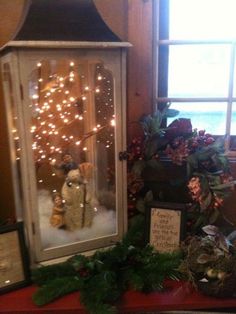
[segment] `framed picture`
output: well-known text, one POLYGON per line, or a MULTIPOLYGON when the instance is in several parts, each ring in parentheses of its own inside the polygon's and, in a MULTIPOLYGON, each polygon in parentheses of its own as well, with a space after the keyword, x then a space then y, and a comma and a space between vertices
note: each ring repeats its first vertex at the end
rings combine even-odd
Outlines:
POLYGON ((30 283, 30 274, 29 267, 28 256, 25 244, 24 231, 22 222, 19 222, 13 225, 1 226, 0 229, 0 294, 13 290, 17 289, 26 285, 30 283))
POLYGON ((175 203, 156 202, 149 203, 147 210, 147 214, 146 218, 147 224, 146 223, 147 228, 146 237, 148 242, 158 251, 162 253, 167 252, 172 252, 179 248, 180 242, 184 236, 185 204, 175 203))

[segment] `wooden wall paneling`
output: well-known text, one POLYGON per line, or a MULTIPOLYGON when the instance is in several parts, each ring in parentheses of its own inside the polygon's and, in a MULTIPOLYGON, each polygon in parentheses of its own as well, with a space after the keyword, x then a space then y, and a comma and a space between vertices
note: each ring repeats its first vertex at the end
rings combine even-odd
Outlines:
POLYGON ((134 47, 129 48, 128 55, 128 109, 127 113, 128 117, 128 140, 140 134, 140 127, 138 123, 136 123, 143 114, 147 114, 153 112, 153 105, 152 101, 153 97, 153 39, 152 35, 153 15, 153 0, 128 0, 128 40, 134 47))

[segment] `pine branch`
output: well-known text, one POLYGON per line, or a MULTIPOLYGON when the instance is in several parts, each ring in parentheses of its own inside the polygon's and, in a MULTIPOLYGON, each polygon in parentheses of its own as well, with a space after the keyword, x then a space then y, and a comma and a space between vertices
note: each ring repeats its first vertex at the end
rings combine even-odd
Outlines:
POLYGON ((56 278, 50 282, 47 283, 47 285, 40 287, 37 292, 33 295, 33 300, 36 305, 41 306, 49 303, 59 298, 72 292, 77 291, 81 288, 82 284, 78 277, 71 277, 67 276, 69 277, 56 278))
POLYGON ((63 263, 45 266, 40 267, 32 271, 32 279, 38 286, 44 285, 48 283, 56 278, 65 277, 75 276, 77 274, 74 268, 70 263, 66 262, 63 263))

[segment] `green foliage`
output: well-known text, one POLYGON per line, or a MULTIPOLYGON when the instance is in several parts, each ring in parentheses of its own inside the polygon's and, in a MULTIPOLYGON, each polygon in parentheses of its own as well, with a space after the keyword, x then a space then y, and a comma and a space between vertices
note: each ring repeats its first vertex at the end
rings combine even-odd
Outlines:
POLYGON ((37 284, 41 286, 42 285, 46 284, 55 278, 60 277, 66 277, 75 276, 76 272, 74 268, 70 263, 66 262, 54 265, 50 265, 46 267, 42 266, 33 270, 32 275, 32 280, 37 284))
POLYGON ((51 302, 54 300, 59 298, 67 294, 80 289, 82 285, 82 283, 79 279, 79 278, 75 276, 73 277, 71 276, 65 277, 59 276, 61 277, 56 277, 47 282, 45 285, 41 286, 33 296, 33 300, 36 305, 41 306, 51 302))
POLYGON ((187 158, 187 169, 188 177, 192 177, 195 173, 200 171, 202 174, 206 174, 210 173, 216 175, 221 174, 223 170, 225 171, 229 171, 229 163, 227 158, 224 154, 224 138, 218 138, 214 143, 206 147, 202 147, 191 154, 187 158))
POLYGON ((163 280, 166 278, 176 279, 180 277, 179 273, 177 269, 181 260, 181 253, 163 254, 154 251, 152 247, 148 245, 144 245, 143 236, 143 232, 144 220, 140 217, 131 227, 129 231, 121 243, 118 243, 113 247, 105 251, 97 251, 92 257, 86 257, 82 255, 76 255, 69 259, 64 263, 42 267, 36 270, 33 277, 35 281, 40 287, 33 297, 35 304, 40 305, 46 304, 70 292, 79 290, 81 301, 86 307, 90 314, 111 314, 117 312, 113 302, 118 300, 124 292, 130 288, 140 291, 147 292, 155 290, 161 290, 163 287, 163 280))
POLYGON ((140 120, 143 130, 144 135, 143 140, 132 141, 130 158, 128 165, 129 174, 132 174, 132 180, 128 181, 128 191, 129 203, 132 213, 144 213, 148 202, 151 198, 147 191, 151 190, 155 198, 161 201, 187 203, 191 205, 188 208, 187 219, 187 234, 194 234, 201 232, 201 228, 206 224, 216 224, 229 225, 223 214, 225 199, 229 197, 233 191, 235 182, 230 173, 229 161, 225 153, 225 137, 214 138, 204 130, 197 131, 197 129, 193 130, 190 119, 179 118, 175 120, 164 129, 163 122, 169 116, 174 116, 179 113, 170 109, 169 103, 162 111, 158 110, 152 115, 143 116, 140 120), (168 162, 170 167, 165 167, 168 162))
POLYGON ((136 207, 139 212, 144 214, 147 207, 147 204, 151 202, 153 200, 153 196, 152 191, 148 191, 145 195, 146 196, 138 198, 136 203, 136 207))
POLYGON ((145 144, 144 155, 144 160, 150 160, 161 148, 165 147, 168 142, 168 141, 169 140, 164 137, 166 129, 167 128, 163 128, 162 123, 163 125, 163 120, 167 118, 168 117, 174 117, 178 115, 179 111, 173 109, 169 109, 170 105, 169 103, 162 111, 158 110, 152 115, 145 115, 141 117, 140 122, 141 126, 142 126, 145 139, 144 140, 145 144))

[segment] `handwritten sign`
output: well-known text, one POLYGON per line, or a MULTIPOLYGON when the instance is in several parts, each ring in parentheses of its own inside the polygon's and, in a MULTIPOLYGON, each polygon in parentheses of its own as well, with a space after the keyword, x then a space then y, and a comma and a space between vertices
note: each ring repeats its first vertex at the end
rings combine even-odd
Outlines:
POLYGON ((151 208, 150 225, 150 233, 149 242, 157 251, 162 252, 172 252, 178 248, 180 242, 181 226, 181 210, 173 210, 158 208, 151 208))

